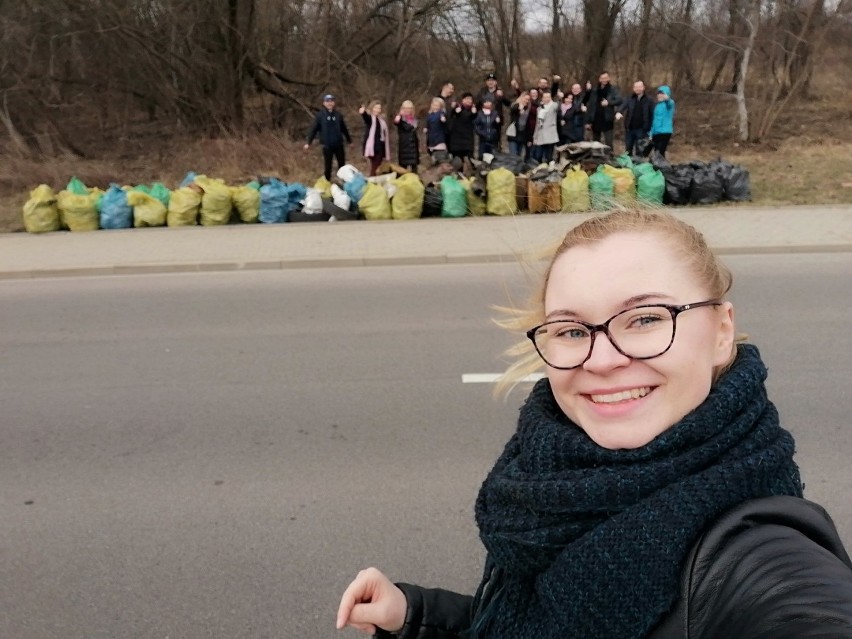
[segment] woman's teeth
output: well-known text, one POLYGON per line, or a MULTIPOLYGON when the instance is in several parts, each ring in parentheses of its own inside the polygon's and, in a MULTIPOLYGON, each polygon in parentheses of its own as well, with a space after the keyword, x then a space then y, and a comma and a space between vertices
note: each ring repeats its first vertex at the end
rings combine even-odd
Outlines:
POLYGON ((610 394, 598 394, 590 396, 594 403, 615 403, 635 399, 645 396, 652 391, 650 387, 641 387, 610 394))

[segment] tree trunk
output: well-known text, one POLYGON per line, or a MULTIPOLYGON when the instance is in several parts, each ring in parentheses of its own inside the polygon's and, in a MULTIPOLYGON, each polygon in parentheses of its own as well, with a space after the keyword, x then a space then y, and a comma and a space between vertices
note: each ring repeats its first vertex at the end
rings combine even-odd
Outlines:
POLYGON ((604 69, 611 42, 616 21, 624 4, 625 0, 583 0, 583 11, 585 22, 585 43, 586 57, 584 65, 584 71, 587 78, 595 78, 604 69))
POLYGON ((748 39, 746 47, 741 51, 741 61, 736 88, 736 96, 739 124, 739 140, 743 142, 749 141, 749 121, 745 93, 745 86, 750 58, 759 28, 760 10, 761 0, 752 0, 753 4, 749 16, 746 20, 746 25, 748 32, 748 39))
POLYGON ((653 8, 653 0, 642 0, 642 11, 640 21, 638 42, 637 46, 636 57, 633 68, 633 79, 644 79, 650 40, 651 19, 653 8))

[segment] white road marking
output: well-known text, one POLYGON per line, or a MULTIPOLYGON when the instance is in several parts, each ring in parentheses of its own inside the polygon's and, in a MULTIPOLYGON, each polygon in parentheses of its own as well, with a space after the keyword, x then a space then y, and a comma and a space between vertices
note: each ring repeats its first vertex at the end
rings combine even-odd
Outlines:
MULTIPOLYGON (((495 383, 502 378, 502 374, 471 373, 471 374, 462 374, 462 383, 495 383)), ((535 382, 545 377, 545 373, 536 373, 527 376, 520 381, 525 382, 535 382)))

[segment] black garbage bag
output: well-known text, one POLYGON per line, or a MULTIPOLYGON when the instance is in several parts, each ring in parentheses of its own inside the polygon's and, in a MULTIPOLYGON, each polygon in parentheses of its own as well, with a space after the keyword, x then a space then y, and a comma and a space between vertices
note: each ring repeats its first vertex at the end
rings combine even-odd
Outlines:
POLYGON ((669 165, 669 167, 661 170, 664 176, 666 187, 664 197, 664 203, 678 205, 689 204, 694 169, 688 164, 682 164, 680 165, 669 165))
POLYGON ((471 181, 471 190, 476 197, 485 198, 487 193, 486 180, 479 176, 476 176, 471 181))
POLYGON ((734 201, 746 201, 751 200, 750 183, 750 175, 748 170, 744 167, 740 165, 733 165, 732 169, 725 182, 724 189, 726 199, 734 201))
POLYGON ((494 152, 492 161, 488 166, 489 169, 506 168, 516 175, 520 174, 524 169, 524 162, 523 157, 509 153, 494 152))
POLYGON ((441 191, 439 186, 433 184, 429 184, 425 188, 422 213, 420 217, 440 217, 442 213, 443 199, 441 191))
POLYGON ((651 152, 651 154, 649 159, 655 169, 662 171, 673 168, 672 167, 671 163, 661 154, 657 151, 651 152))
POLYGON ((635 143, 635 156, 645 157, 649 155, 652 149, 652 142, 651 138, 643 138, 635 143))
POLYGON ((724 170, 711 164, 695 170, 693 174, 690 195, 690 202, 694 204, 714 204, 720 202, 724 196, 724 187, 725 181, 724 170))

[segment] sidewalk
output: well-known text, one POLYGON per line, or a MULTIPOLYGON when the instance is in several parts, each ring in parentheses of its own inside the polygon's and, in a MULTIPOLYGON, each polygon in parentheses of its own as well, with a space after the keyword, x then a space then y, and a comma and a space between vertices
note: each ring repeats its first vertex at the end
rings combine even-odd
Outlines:
MULTIPOLYGON (((134 229, 77 233, 61 232, 38 235, 20 233, 0 235, 0 279, 68 276, 322 267, 510 261, 557 241, 570 228, 591 215, 587 214, 550 214, 502 218, 490 217, 451 219, 431 218, 411 221, 351 222, 134 229)), ((702 230, 711 246, 721 253, 755 253, 852 251, 852 205, 764 208, 675 208, 667 210, 702 230)))

